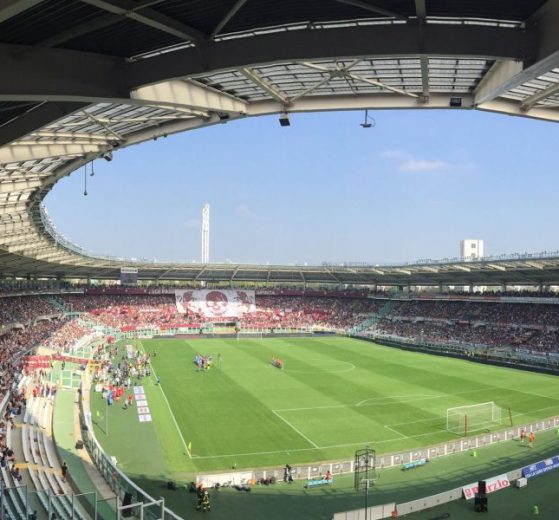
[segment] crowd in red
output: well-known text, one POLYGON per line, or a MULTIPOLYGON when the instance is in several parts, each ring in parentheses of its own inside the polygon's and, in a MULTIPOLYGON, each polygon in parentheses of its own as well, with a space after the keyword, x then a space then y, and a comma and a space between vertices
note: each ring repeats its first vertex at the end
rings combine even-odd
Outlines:
MULTIPOLYGON (((347 298, 266 295, 257 297, 255 312, 245 314, 237 321, 242 329, 307 328, 313 326, 342 329, 349 328, 375 313, 382 305, 381 301, 364 298, 347 298)), ((95 321, 111 327, 119 327, 134 326, 139 328, 146 327, 199 326, 207 321, 203 315, 190 311, 185 314, 178 314, 174 295, 66 295, 61 298, 71 305, 74 311, 88 312, 95 321)), ((236 318, 221 318, 217 321, 236 321, 236 318)))
MULTIPOLYGON (((433 301, 422 299, 397 301, 386 316, 379 322, 377 330, 384 334, 435 341, 472 343, 492 346, 509 345, 546 352, 559 351, 559 305, 543 304, 460 301, 433 301)), ((334 329, 348 329, 379 312, 386 304, 387 300, 366 298, 359 292, 336 292, 336 297, 324 295, 324 291, 306 292, 285 289, 256 295, 256 311, 245 314, 237 320, 223 317, 221 321, 234 321, 243 330, 259 330, 264 332, 275 329, 319 327, 334 329)), ((60 351, 66 351, 88 332, 77 320, 47 319, 61 314, 44 296, 0 297, 0 335, 0 392, 5 392, 12 383, 18 356, 40 343, 60 351), (15 329, 5 325, 12 323, 20 323, 15 329)), ((194 312, 178 314, 174 294, 126 293, 112 294, 96 291, 95 294, 58 294, 58 299, 68 304, 74 312, 85 313, 85 318, 110 327, 121 329, 151 327, 169 328, 180 327, 199 328, 209 320, 194 312)))
POLYGON ((49 347, 55 350, 62 351, 68 351, 71 347, 75 345, 78 340, 89 333, 88 329, 80 324, 77 320, 71 320, 60 322, 58 327, 49 335, 48 339, 44 342, 45 346, 49 347))
POLYGON ((308 328, 312 326, 339 329, 351 328, 377 312, 383 304, 381 301, 369 299, 314 297, 257 296, 256 302, 257 312, 244 314, 239 321, 242 329, 308 328))

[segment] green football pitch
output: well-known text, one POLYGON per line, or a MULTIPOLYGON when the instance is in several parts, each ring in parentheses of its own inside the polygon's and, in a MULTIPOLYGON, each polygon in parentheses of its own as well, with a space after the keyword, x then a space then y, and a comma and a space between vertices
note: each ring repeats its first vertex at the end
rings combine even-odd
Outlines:
POLYGON ((202 471, 269 466, 338 459, 351 459, 356 449, 369 445, 380 454, 425 446, 459 437, 446 431, 446 408, 492 401, 503 409, 503 425, 495 425, 495 430, 510 425, 509 408, 515 425, 559 414, 559 396, 556 377, 379 346, 370 342, 339 337, 305 338, 241 339, 159 339, 130 341, 134 346, 156 354, 152 359, 152 369, 162 382, 157 385, 154 377, 143 381, 153 421, 140 423, 134 410, 123 410, 117 405, 108 410, 99 395, 93 395, 92 404, 98 438, 126 471, 136 474, 181 478, 202 471), (197 353, 213 356, 215 366, 221 353, 221 364, 203 372, 197 371, 193 361, 197 353), (270 362, 275 355, 285 362, 284 369, 275 368, 270 362), (138 454, 151 453, 149 465, 138 454))

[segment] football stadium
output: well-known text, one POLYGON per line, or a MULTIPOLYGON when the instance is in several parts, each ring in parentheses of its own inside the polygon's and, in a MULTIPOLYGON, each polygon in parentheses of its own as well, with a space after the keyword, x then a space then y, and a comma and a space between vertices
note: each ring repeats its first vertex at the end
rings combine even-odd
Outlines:
POLYGON ((0 520, 186 520, 202 516, 219 520, 367 520, 404 517, 411 520, 559 518, 559 251, 485 255, 483 239, 463 239, 459 256, 439 260, 389 261, 394 257, 480 226, 449 231, 462 204, 486 205, 477 218, 500 235, 497 244, 536 244, 555 239, 554 153, 559 112, 559 0, 21 0, 0 1, 0 520), (140 259, 138 250, 160 259, 169 253, 157 244, 177 242, 172 202, 179 191, 186 201, 211 200, 219 222, 224 200, 241 197, 276 209, 281 218, 263 217, 244 201, 231 211, 227 238, 217 233, 224 255, 251 259, 243 262, 210 260, 210 204, 196 204, 196 216, 180 229, 196 235, 195 261, 140 259), (365 177, 350 172, 363 157, 369 173, 385 164, 397 178, 388 189, 378 177, 369 196, 365 177), (455 150, 457 160, 427 159, 403 145, 404 140, 455 150), (142 175, 119 180, 113 173, 155 162, 143 195, 136 190, 142 175), (164 179, 171 155, 192 175, 181 185, 164 179), (478 179, 469 158, 486 158, 495 176, 478 179), (475 188, 447 192, 447 170, 475 188), (112 253, 90 252, 90 235, 100 236, 112 253), (313 246, 327 261, 280 261, 306 256, 313 246), (373 250, 379 261, 337 261, 373 250), (446 129, 451 120, 474 125, 452 136, 446 129), (437 210, 436 218, 413 221, 412 206, 422 213, 437 210), (380 207, 375 218, 358 214, 364 199, 369 207, 380 207), (200 168, 203 161, 219 166, 219 180, 200 168), (79 189, 79 199, 97 206, 78 206, 66 188, 79 189), (344 117, 354 117, 359 130, 347 131, 344 117), (375 244, 374 233, 386 233, 388 242, 375 244), (420 117, 432 117, 431 126, 419 125, 420 117))

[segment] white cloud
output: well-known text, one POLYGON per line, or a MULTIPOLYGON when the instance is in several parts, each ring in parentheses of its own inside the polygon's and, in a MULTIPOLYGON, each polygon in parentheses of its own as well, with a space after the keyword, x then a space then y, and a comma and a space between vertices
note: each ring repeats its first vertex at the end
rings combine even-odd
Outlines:
POLYGON ((410 158, 402 162, 399 166, 399 170, 409 172, 422 172, 447 170, 452 168, 452 165, 440 160, 430 160, 422 159, 410 158))
POLYGON ((246 204, 242 203, 235 208, 235 213, 238 215, 248 218, 252 219, 256 219, 257 217, 255 213, 246 205, 246 204))
POLYGON ((393 160, 398 162, 397 168, 399 171, 415 173, 447 171, 457 169, 457 165, 455 165, 440 159, 432 159, 420 158, 399 149, 390 149, 381 152, 381 157, 393 160))
POLYGON ((197 228, 200 227, 201 223, 199 219, 193 218, 189 219, 188 219, 185 224, 186 228, 191 229, 197 228))
POLYGON ((381 151, 381 156, 385 158, 395 159, 408 157, 408 154, 407 154, 403 151, 399 149, 389 149, 382 152, 381 151))

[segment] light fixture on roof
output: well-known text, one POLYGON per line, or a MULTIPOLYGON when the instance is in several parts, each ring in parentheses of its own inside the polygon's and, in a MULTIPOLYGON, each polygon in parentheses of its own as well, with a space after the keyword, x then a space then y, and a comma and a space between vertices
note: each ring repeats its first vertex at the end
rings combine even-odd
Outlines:
POLYGON ((107 161, 112 161, 113 157, 112 151, 108 150, 102 154, 102 157, 107 161))
POLYGON ((284 112, 282 112, 279 118, 279 120, 280 126, 285 127, 286 127, 290 126, 290 122, 288 114, 285 110, 284 112))
POLYGON ((91 161, 91 168, 90 175, 92 178, 95 174, 94 169, 94 163, 95 162, 91 161))
POLYGON ((370 128, 376 126, 376 122, 374 118, 370 117, 368 114, 368 109, 365 110, 364 118, 364 122, 359 125, 363 127, 364 128, 370 128))

